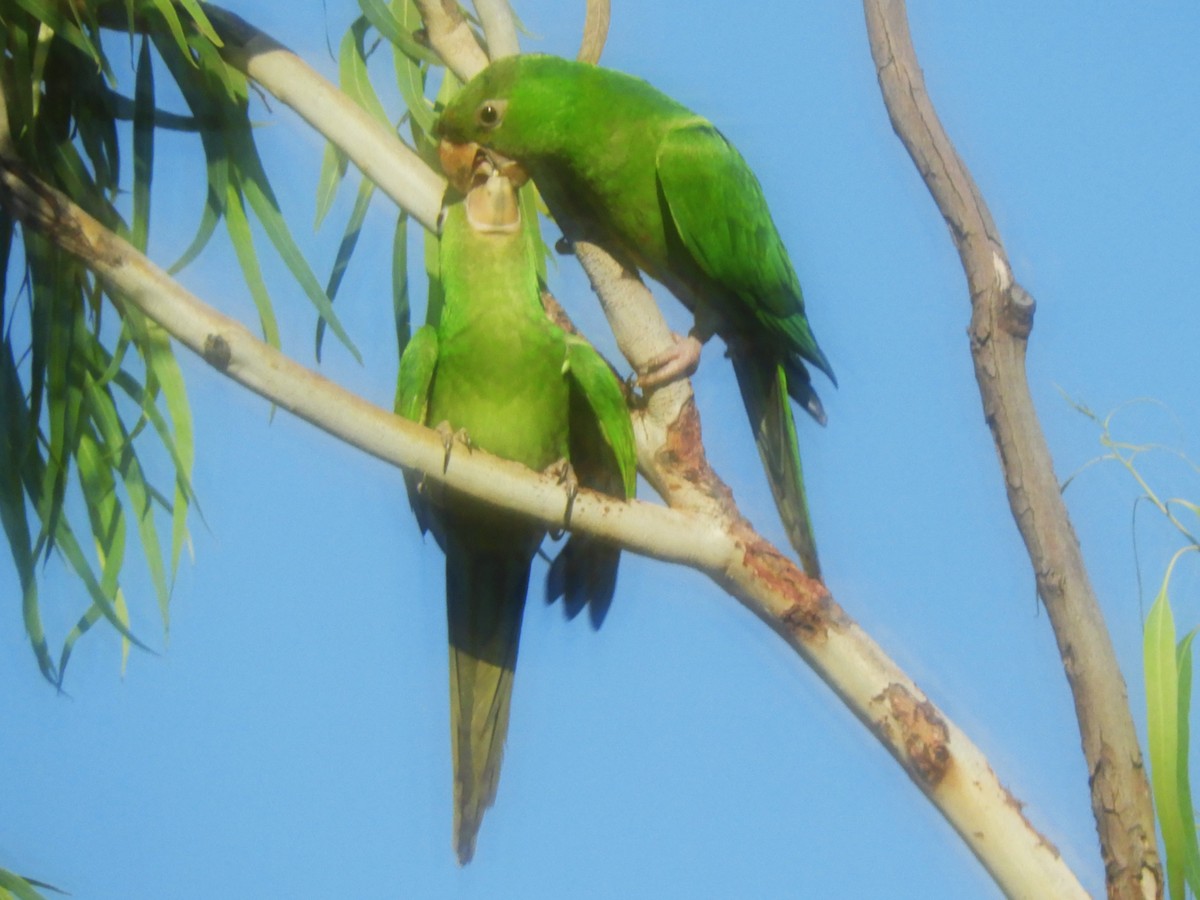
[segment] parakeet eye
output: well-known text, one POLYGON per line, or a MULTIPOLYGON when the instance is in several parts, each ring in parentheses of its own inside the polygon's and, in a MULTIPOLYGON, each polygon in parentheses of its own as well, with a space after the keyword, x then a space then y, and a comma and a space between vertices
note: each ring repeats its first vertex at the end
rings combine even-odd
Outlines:
POLYGON ((492 130, 501 124, 507 104, 506 100, 484 100, 476 110, 475 117, 477 124, 486 130, 492 130))

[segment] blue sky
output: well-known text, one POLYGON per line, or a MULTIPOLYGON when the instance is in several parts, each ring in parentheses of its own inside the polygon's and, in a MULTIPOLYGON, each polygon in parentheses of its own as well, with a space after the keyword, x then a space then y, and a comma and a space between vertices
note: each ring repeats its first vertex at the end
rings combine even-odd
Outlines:
MULTIPOLYGON (((530 598, 499 798, 484 822, 474 863, 461 870, 453 859, 442 555, 411 521, 400 474, 287 417, 189 358, 184 361, 197 427, 196 486, 204 513, 174 592, 171 633, 157 656, 135 652, 122 679, 117 638, 99 630, 78 647, 61 697, 41 679, 21 628, 15 573, 0 563, 0 723, 0 864, 61 885, 78 898, 321 897, 996 897, 979 864, 862 726, 769 630, 699 574, 627 555, 614 609, 600 633, 530 598)), ((813 513, 829 585, 840 602, 970 736, 1093 893, 1103 882, 1070 696, 1006 499, 969 364, 965 283, 945 227, 886 120, 856 3, 764 5, 741 18, 729 4, 672 2, 616 5, 604 63, 642 76, 716 122, 756 169, 803 283, 812 324, 839 377, 840 389, 821 388, 830 425, 800 424, 813 513)), ((1200 398, 1195 390, 1200 266, 1199 9, 1187 2, 1077 10, 1017 0, 1003 5, 910 3, 912 32, 934 103, 993 211, 1018 279, 1039 302, 1029 353, 1030 384, 1062 479, 1101 453, 1097 430, 1063 395, 1103 413, 1141 397, 1114 420, 1121 437, 1173 446, 1200 460, 1200 398)), ((1066 495, 1142 726, 1141 619, 1175 544, 1144 508, 1132 522, 1133 483, 1112 463, 1087 468, 1066 495)), ((387 261, 394 210, 377 199, 337 304, 366 361, 361 366, 329 342, 323 372, 385 407, 395 378, 387 261)), ((711 461, 760 530, 786 547, 719 341, 712 342, 695 381, 711 461)), ((322 143, 291 115, 257 110, 261 142, 292 227, 319 273, 327 273, 353 193, 349 187, 320 233, 310 227, 322 143)), ((151 255, 168 263, 186 246, 200 209, 203 170, 189 141, 163 139, 151 255)), ((325 37, 335 46, 356 9, 332 1, 231 6, 334 77, 325 37)), ((253 305, 217 241, 182 280, 214 305, 253 324, 253 305)), ((525 48, 574 55, 583 7, 541 0, 516 7, 532 33, 525 48)), ((268 266, 286 351, 311 364, 311 307, 277 264, 268 266)), ((555 293, 602 349, 613 344, 573 260, 560 261, 555 293)), ((82 609, 82 589, 53 561, 43 575, 47 616, 59 639, 82 609)), ((1161 453, 1146 464, 1163 493, 1200 500, 1196 474, 1161 453)), ((139 635, 158 638, 150 584, 131 564, 127 586, 139 635)), ((1184 562, 1173 590, 1181 629, 1200 621, 1195 563, 1184 562)), ((668 319, 683 332, 689 317, 663 293, 668 319)))

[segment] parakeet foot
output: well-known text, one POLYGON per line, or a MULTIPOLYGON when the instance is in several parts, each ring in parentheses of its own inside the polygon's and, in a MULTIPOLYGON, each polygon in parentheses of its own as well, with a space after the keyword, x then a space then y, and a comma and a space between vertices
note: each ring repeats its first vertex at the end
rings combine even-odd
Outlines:
POLYGON ((567 493, 567 501, 564 513, 563 527, 558 529, 551 529, 550 534, 554 540, 558 540, 569 526, 574 503, 578 494, 579 482, 573 468, 568 460, 562 459, 547 467, 546 474, 555 476, 559 483, 565 486, 567 493))
POLYGON ((472 449, 473 445, 469 435, 465 429, 453 430, 448 421, 442 421, 435 426, 435 430, 441 438, 444 450, 443 475, 447 472, 453 446, 457 441, 467 448, 468 452, 472 449))
POLYGON ((690 377, 698 367, 702 349, 702 342, 690 333, 686 338, 677 338, 675 345, 669 350, 652 358, 638 375, 638 384, 644 390, 664 385, 680 379, 690 377))

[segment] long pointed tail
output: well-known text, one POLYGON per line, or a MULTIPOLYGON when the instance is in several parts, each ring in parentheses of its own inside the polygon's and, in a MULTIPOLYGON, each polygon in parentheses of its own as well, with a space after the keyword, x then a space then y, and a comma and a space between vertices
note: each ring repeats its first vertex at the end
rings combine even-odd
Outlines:
MULTIPOLYGON (((775 502, 790 542, 797 552, 805 573, 814 578, 820 578, 820 567, 807 502, 797 435, 788 393, 788 377, 781 364, 768 364, 741 353, 733 353, 731 357, 760 457, 765 469, 775 502)), ((812 403, 820 403, 812 393, 812 403)))
POLYGON ((482 549, 449 539, 446 548, 446 582, 450 653, 451 722, 454 775, 454 842, 460 865, 471 861, 482 816, 495 799, 507 728, 522 616, 529 579, 531 553, 482 549))

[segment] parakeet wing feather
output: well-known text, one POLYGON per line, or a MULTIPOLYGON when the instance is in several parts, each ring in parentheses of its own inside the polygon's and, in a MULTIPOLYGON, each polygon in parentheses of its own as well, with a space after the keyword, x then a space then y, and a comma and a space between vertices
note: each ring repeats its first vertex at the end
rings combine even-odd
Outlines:
POLYGON ((814 578, 820 578, 820 568, 807 500, 797 436, 788 394, 787 375, 781 365, 763 365, 762 360, 735 352, 731 357, 747 413, 753 428, 755 441, 774 498, 790 542, 797 551, 805 573, 814 578))
POLYGON ((713 288, 723 295, 719 300, 738 304, 727 313, 735 330, 753 333, 761 329, 776 335, 776 339, 833 377, 829 363, 818 346, 805 317, 800 284, 771 217, 761 186, 742 156, 711 124, 699 118, 685 121, 664 136, 657 153, 657 172, 661 193, 679 238, 697 267, 713 282, 713 288))
MULTIPOLYGON (((625 397, 615 374, 605 359, 585 340, 567 335, 566 374, 585 400, 617 467, 618 487, 624 490, 623 499, 634 496, 636 486, 636 443, 625 397)), ((576 449, 572 445, 572 459, 576 449)))
MULTIPOLYGON (((439 349, 437 331, 432 325, 426 325, 417 330, 406 347, 400 362, 394 408, 397 415, 419 424, 426 424, 430 392, 437 364, 439 349)), ((423 534, 430 525, 428 512, 418 489, 420 477, 406 472, 404 477, 411 507, 423 534)))
MULTIPOLYGON (((615 374, 601 355, 584 340, 568 335, 565 371, 571 390, 570 433, 569 451, 572 468, 582 486, 626 499, 633 496, 636 485, 636 446, 625 398, 615 374)), ((587 535, 573 534, 551 565, 547 578, 547 599, 552 601, 562 596, 568 617, 574 617, 587 605, 593 626, 601 624, 612 602, 621 548, 587 535)))

